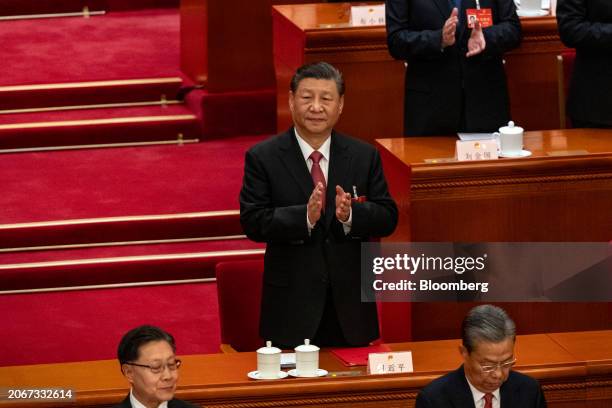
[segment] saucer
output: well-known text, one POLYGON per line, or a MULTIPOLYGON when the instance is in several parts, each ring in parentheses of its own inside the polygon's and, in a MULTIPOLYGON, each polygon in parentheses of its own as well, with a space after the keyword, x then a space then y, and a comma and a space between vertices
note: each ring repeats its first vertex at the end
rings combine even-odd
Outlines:
POLYGON ((548 10, 539 9, 535 10, 531 9, 526 9, 522 10, 520 9, 518 10, 517 11, 517 15, 521 17, 537 17, 546 16, 549 14, 548 10))
POLYGON ((521 150, 521 152, 513 153, 505 153, 501 152, 499 153, 499 157, 512 158, 518 158, 527 157, 531 155, 532 153, 531 151, 525 150, 521 150))
POLYGON ((318 368, 315 376, 306 376, 300 375, 296 369, 289 370, 288 373, 290 376, 295 377, 310 378, 326 376, 328 374, 328 370, 318 368))
POLYGON ((287 372, 281 371, 280 370, 277 374, 277 378, 271 378, 273 379, 267 378, 263 378, 260 376, 260 372, 256 370, 257 371, 252 371, 247 374, 248 377, 252 379, 259 380, 267 380, 282 379, 287 377, 288 376, 287 372))

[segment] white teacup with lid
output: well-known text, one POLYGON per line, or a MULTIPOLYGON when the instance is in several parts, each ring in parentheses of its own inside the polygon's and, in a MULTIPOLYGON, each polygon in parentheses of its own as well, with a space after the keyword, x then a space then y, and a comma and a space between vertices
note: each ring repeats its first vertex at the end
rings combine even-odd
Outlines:
POLYGON ((523 139, 524 129, 519 126, 515 126, 515 123, 513 121, 509 121, 507 126, 499 128, 499 132, 500 150, 502 155, 517 156, 521 154, 523 147, 523 139))
POLYGON ((263 379, 274 379, 279 378, 281 351, 278 347, 272 347, 271 341, 266 341, 266 346, 262 347, 257 350, 257 368, 259 373, 259 377, 263 379))
POLYGON ((309 339, 305 339, 304 344, 295 348, 296 356, 296 372, 301 377, 315 377, 318 375, 319 361, 319 352, 320 348, 311 344, 309 339))

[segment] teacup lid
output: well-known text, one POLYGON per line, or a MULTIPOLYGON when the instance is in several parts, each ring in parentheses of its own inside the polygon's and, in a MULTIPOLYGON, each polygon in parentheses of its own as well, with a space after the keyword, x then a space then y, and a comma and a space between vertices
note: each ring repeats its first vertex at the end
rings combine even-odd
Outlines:
POLYGON ((271 341, 266 341, 266 346, 262 347, 257 350, 257 353, 264 354, 275 354, 282 353, 280 349, 276 347, 272 347, 272 345, 271 341))
POLYGON ((295 349, 296 352, 313 352, 318 351, 321 349, 319 347, 310 344, 310 340, 309 339, 305 339, 304 344, 297 347, 295 349))
POLYGON ((523 128, 519 126, 515 126, 515 124, 513 121, 509 121, 507 126, 501 127, 499 130, 500 133, 509 134, 518 134, 523 132, 523 128))

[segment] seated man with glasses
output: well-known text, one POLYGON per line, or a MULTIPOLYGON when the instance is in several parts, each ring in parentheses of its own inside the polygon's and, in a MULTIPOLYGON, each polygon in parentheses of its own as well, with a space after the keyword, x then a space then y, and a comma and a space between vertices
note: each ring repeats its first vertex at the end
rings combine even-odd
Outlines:
POLYGON ((435 380, 423 389, 417 397, 416 408, 470 407, 481 408, 546 408, 546 402, 538 382, 530 377, 511 370, 516 361, 514 354, 515 332, 515 324, 505 311, 498 307, 490 305, 480 305, 469 311, 462 324, 462 344, 459 349, 464 363, 460 368, 435 380))
POLYGON ((158 327, 144 325, 133 329, 126 333, 121 340, 118 349, 118 357, 122 372, 131 385, 131 390, 128 396, 115 408, 196 408, 192 405, 180 400, 174 399, 178 377, 178 370, 182 363, 175 355, 175 342, 173 336, 158 327))

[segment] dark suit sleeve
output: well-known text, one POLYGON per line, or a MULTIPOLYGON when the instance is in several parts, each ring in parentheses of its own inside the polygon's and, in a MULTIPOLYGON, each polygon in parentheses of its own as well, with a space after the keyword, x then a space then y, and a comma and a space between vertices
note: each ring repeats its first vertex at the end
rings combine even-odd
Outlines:
POLYGON ((415 408, 428 408, 432 407, 431 403, 427 397, 423 392, 419 392, 416 399, 415 408))
POLYGON ((592 22, 587 19, 587 13, 586 0, 559 0, 557 6, 557 15, 558 27, 561 39, 564 44, 569 47, 576 48, 591 49, 606 52, 612 51, 612 23, 592 22))
POLYGON ((541 387, 538 383, 538 389, 537 402, 535 406, 538 408, 547 408, 547 403, 541 387))
POLYGON ((351 235, 363 237, 380 237, 389 235, 394 231, 397 224, 398 215, 397 206, 389 194, 387 184, 383 172, 380 156, 377 150, 373 149, 369 166, 368 193, 367 201, 363 203, 352 203, 352 220, 351 235))
POLYGON ((407 60, 414 58, 436 59, 442 57, 442 25, 439 29, 433 30, 413 30, 409 24, 411 3, 407 0, 386 0, 386 20, 387 42, 389 51, 393 58, 407 60))
POLYGON ((501 0, 497 2, 497 12, 494 16, 494 22, 493 26, 482 29, 486 42, 485 55, 500 55, 510 50, 519 46, 522 36, 520 21, 516 13, 516 8, 513 0, 501 0))
POLYGON ((306 203, 302 204, 282 207, 274 207, 271 196, 271 184, 269 178, 273 176, 268 173, 263 165, 260 157, 253 151, 247 151, 245 158, 245 164, 243 184, 240 194, 240 218, 242 226, 246 234, 251 240, 259 242, 278 242, 300 240, 309 239, 306 217, 306 203))
POLYGON ((173 399, 168 402, 168 408, 197 408, 197 406, 193 404, 189 403, 185 401, 176 399, 173 399))

